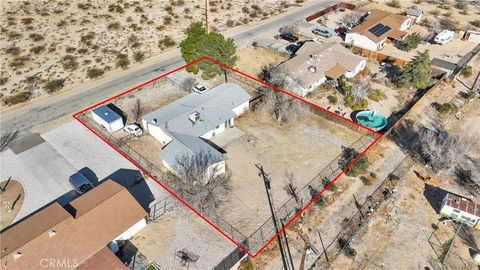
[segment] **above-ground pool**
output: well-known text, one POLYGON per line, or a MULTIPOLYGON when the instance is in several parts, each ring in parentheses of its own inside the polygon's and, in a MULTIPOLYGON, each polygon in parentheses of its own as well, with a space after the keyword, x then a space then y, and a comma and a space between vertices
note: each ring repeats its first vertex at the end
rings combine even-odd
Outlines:
POLYGON ((387 124, 387 120, 384 116, 379 114, 374 111, 360 111, 362 112, 358 112, 355 116, 355 121, 362 125, 372 129, 376 131, 378 131, 384 128, 387 124))

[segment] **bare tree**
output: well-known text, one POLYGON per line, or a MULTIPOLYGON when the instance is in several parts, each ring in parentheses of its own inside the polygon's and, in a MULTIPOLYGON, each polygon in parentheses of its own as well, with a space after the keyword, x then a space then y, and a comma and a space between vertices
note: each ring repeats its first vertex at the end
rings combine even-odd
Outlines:
POLYGON ((190 155, 186 154, 176 158, 177 165, 174 168, 175 172, 170 175, 169 179, 171 179, 170 183, 173 189, 180 197, 191 205, 195 209, 202 213, 214 213, 220 204, 228 199, 230 192, 230 187, 231 175, 230 170, 222 173, 220 166, 214 165, 216 160, 215 155, 210 152, 202 151, 195 155, 190 155))
POLYGON ((356 103, 359 99, 360 99, 366 96, 367 96, 370 91, 370 81, 366 79, 362 79, 364 80, 359 80, 359 81, 355 83, 351 89, 350 94, 356 103))
POLYGON ((135 122, 136 123, 138 124, 140 121, 142 117, 144 110, 143 106, 140 100, 137 98, 135 103, 132 109, 131 110, 132 115, 135 122))
POLYGON ((261 99, 260 107, 264 109, 263 110, 273 114, 275 119, 278 123, 287 123, 295 120, 301 113, 303 109, 299 101, 298 101, 284 93, 278 91, 267 87, 263 87, 261 91, 263 95, 261 99))
POLYGON ((361 19, 365 14, 365 12, 361 11, 355 11, 357 12, 347 13, 340 19, 341 24, 346 25, 346 26, 351 27, 359 23, 361 19))
POLYGON ((182 87, 186 92, 190 93, 192 91, 192 87, 197 83, 197 79, 196 79, 192 77, 186 77, 182 82, 182 87))
POLYGON ((298 23, 292 23, 294 24, 285 25, 279 28, 279 33, 282 34, 289 34, 296 35, 298 33, 299 29, 298 23))
POLYGON ((1 135, 0 140, 0 152, 2 152, 7 149, 7 148, 10 144, 12 142, 16 139, 18 138, 19 133, 20 132, 16 130, 14 131, 9 131, 1 135))
POLYGON ((294 174, 287 171, 285 173, 286 180, 284 185, 284 189, 288 195, 294 198, 297 204, 301 204, 300 198, 299 198, 297 190, 298 188, 295 184, 295 179, 294 174))

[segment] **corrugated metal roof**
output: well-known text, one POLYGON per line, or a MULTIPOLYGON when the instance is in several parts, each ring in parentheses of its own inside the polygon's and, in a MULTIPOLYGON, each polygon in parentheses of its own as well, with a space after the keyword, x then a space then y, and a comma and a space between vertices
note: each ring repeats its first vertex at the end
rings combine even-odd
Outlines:
POLYGON ((102 105, 92 110, 92 112, 99 116, 102 119, 108 123, 111 123, 121 118, 122 117, 108 107, 106 106, 108 105, 102 105))

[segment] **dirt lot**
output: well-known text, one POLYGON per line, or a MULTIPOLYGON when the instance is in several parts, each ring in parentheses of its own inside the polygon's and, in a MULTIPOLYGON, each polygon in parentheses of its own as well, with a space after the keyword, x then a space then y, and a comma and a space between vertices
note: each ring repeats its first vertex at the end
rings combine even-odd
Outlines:
POLYGON ((255 48, 250 46, 239 51, 238 54, 239 58, 236 64, 236 69, 254 77, 259 78, 259 75, 263 68, 271 64, 276 65, 289 58, 285 56, 271 50, 266 49, 259 47, 255 48))
POLYGON ((307 113, 296 121, 286 126, 273 123, 270 117, 260 117, 252 112, 236 120, 236 126, 246 133, 241 139, 226 146, 227 165, 232 171, 234 176, 232 180, 232 199, 221 207, 222 216, 244 234, 249 235, 270 216, 263 180, 258 175, 258 171, 254 164, 261 164, 270 175, 272 182, 272 192, 274 199, 274 203, 278 208, 290 198, 283 189, 286 179, 285 175, 287 171, 294 174, 296 186, 300 188, 304 186, 312 179, 341 152, 341 146, 348 146, 361 137, 362 135, 342 126, 333 123, 311 113, 307 113))

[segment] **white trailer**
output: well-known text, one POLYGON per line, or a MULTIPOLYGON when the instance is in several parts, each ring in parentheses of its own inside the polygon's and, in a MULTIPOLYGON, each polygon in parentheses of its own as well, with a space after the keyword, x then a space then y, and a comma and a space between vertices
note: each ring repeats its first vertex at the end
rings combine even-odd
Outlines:
POLYGON ((435 42, 443 45, 451 41, 454 37, 454 31, 446 30, 444 30, 438 34, 434 39, 435 42))
POLYGON ((107 106, 106 105, 102 105, 92 110, 91 112, 93 120, 103 127, 108 131, 111 133, 113 133, 123 128, 124 128, 124 124, 122 116, 115 112, 107 106))

